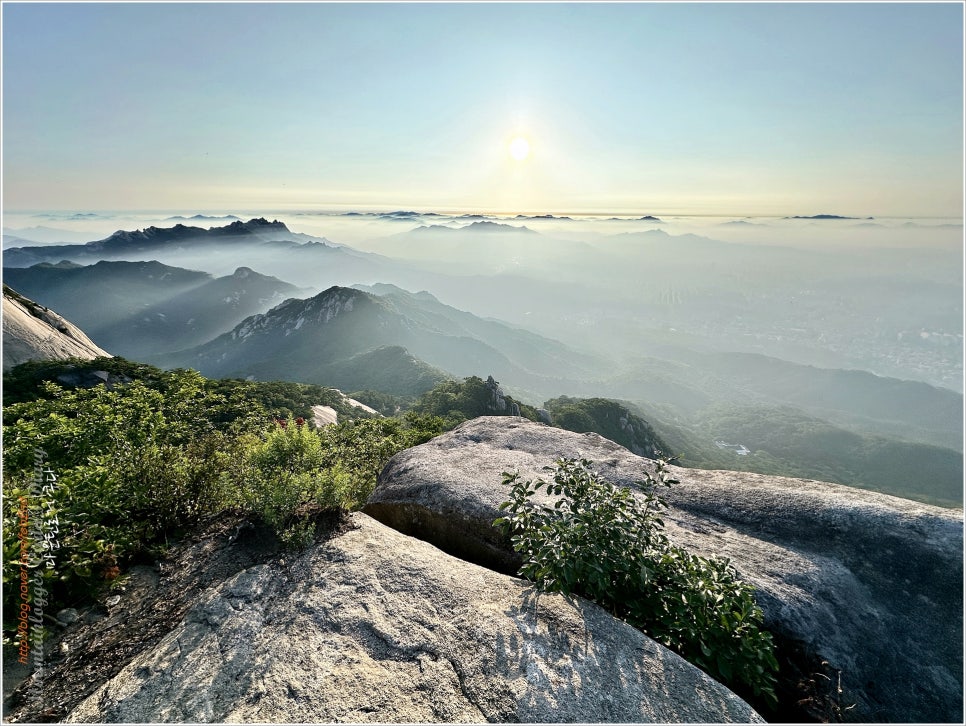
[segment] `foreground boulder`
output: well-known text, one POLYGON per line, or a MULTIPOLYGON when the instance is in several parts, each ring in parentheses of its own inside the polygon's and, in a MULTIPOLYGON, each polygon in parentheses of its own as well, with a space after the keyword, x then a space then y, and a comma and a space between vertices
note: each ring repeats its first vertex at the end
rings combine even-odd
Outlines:
POLYGON ((613 722, 761 722, 760 717, 741 699, 666 649, 589 602, 536 594, 529 584, 456 559, 425 543, 405 536, 361 514, 355 514, 349 530, 298 555, 245 569, 203 594, 178 625, 153 648, 139 655, 70 713, 70 722, 613 722))
MULTIPOLYGON (((743 578, 754 585, 769 629, 828 663, 834 678, 841 677, 843 717, 856 721, 962 722, 963 530, 962 510, 947 510, 889 496, 833 484, 736 472, 710 471, 668 467, 680 482, 664 492, 670 506, 665 518, 670 539, 698 554, 727 556, 743 578)), ((452 553, 504 572, 514 572, 519 563, 507 540, 491 525, 508 493, 500 473, 519 471, 524 479, 550 476, 543 468, 562 456, 592 459, 598 472, 614 483, 633 487, 654 464, 595 434, 575 434, 515 417, 477 418, 425 444, 397 454, 385 468, 364 511, 401 531, 423 538, 452 553)))

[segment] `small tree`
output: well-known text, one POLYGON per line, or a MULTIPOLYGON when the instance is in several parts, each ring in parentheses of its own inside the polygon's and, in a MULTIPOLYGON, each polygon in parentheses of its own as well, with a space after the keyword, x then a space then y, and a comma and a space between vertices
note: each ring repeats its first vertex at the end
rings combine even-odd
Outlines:
POLYGON ((741 581, 727 559, 698 557, 668 542, 660 514, 667 504, 657 493, 658 487, 677 483, 667 475, 664 462, 658 462, 657 479, 646 473, 638 500, 628 488, 617 488, 594 473, 588 460, 560 459, 554 468, 553 482, 520 480, 519 474, 504 473, 504 483, 510 487, 510 499, 499 506, 508 513, 494 522, 509 537, 514 548, 523 558, 520 575, 533 581, 541 591, 581 595, 601 605, 729 686, 742 685, 774 704, 776 662, 771 634, 762 629, 762 612, 754 601, 752 588, 741 581), (537 504, 532 499, 543 487, 554 500, 551 504, 537 504))

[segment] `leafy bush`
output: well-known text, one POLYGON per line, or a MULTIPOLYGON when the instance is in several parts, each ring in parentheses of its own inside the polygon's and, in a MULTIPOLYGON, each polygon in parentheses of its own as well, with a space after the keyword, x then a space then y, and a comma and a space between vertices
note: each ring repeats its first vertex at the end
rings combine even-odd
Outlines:
POLYGON ((499 408, 493 387, 478 376, 469 376, 461 382, 447 381, 437 384, 433 389, 422 394, 413 404, 411 410, 417 413, 438 416, 445 420, 448 429, 453 428, 464 421, 480 416, 491 415, 508 415, 514 403, 519 406, 521 416, 537 422, 539 418, 535 408, 515 400, 509 396, 503 395, 506 408, 499 408))
MULTIPOLYGON (((49 381, 41 382, 42 398, 7 406, 4 411, 4 552, 10 551, 17 543, 16 504, 20 495, 27 496, 36 449, 42 449, 59 482, 49 498, 58 522, 56 580, 50 583, 53 602, 60 604, 84 598, 116 574, 118 564, 144 553, 171 535, 195 525, 202 516, 222 510, 233 498, 228 479, 229 464, 238 459, 239 434, 260 424, 245 401, 236 406, 210 390, 205 380, 195 372, 181 371, 166 375, 165 393, 137 381, 109 388, 103 385, 66 390, 49 381)), ((7 559, 4 568, 4 584, 17 576, 17 563, 7 559)), ((5 599, 12 590, 4 588, 5 599)))
POLYGON ((594 432, 624 446, 635 453, 652 458, 661 457, 661 452, 669 451, 667 444, 661 440, 649 423, 634 413, 625 405, 616 401, 600 398, 575 398, 563 396, 546 401, 543 406, 549 412, 554 426, 579 433, 594 432))
POLYGON ((378 475, 390 457, 399 451, 427 440, 442 430, 442 420, 427 416, 409 415, 405 422, 398 419, 358 419, 316 429, 292 420, 279 422, 263 436, 251 436, 246 439, 243 455, 232 476, 241 495, 242 506, 273 527, 283 542, 295 548, 310 543, 315 531, 311 516, 319 512, 340 510, 349 511, 360 508, 374 489, 378 475))
POLYGON ((258 516, 275 530, 284 544, 295 546, 307 544, 315 534, 310 515, 315 512, 335 510, 343 506, 348 484, 348 476, 338 467, 326 467, 322 438, 319 432, 302 423, 289 421, 277 426, 262 439, 252 437, 245 449, 242 461, 233 474, 238 482, 243 506, 258 516))
POLYGON ((667 475, 662 461, 658 466, 657 479, 647 473, 638 500, 628 489, 615 487, 592 472, 590 460, 561 459, 553 470, 553 482, 520 480, 519 474, 504 473, 504 483, 510 486, 510 500, 500 505, 508 513, 494 522, 505 532, 524 561, 519 573, 544 591, 583 595, 609 610, 729 686, 747 687, 754 694, 774 703, 776 662, 771 634, 761 628, 762 612, 754 601, 752 588, 741 581, 726 559, 706 559, 669 543, 659 514, 667 507, 656 488, 677 483, 667 475), (541 489, 556 500, 547 505, 532 501, 541 489))
POLYGON ((61 360, 29 361, 16 366, 3 373, 3 391, 4 405, 29 401, 46 396, 42 385, 47 381, 69 388, 74 386, 66 382, 72 380, 79 382, 86 380, 97 381, 94 372, 106 372, 112 381, 129 382, 137 380, 152 388, 160 388, 166 374, 158 368, 145 364, 132 362, 120 357, 99 357, 91 360, 76 358, 61 360))
POLYGON ((58 521, 56 568, 46 572, 52 610, 87 600, 140 556, 153 557, 163 543, 195 528, 204 517, 235 507, 267 521, 288 545, 305 544, 314 534, 314 514, 324 511, 357 509, 366 501, 386 460, 402 449, 421 443, 444 431, 445 422, 435 415, 410 413, 404 418, 360 418, 317 429, 288 418, 282 428, 273 419, 280 410, 298 412, 314 401, 343 407, 349 415, 370 415, 343 402, 339 393, 319 386, 208 380, 192 370, 165 371, 117 359, 27 365, 15 368, 12 381, 25 399, 4 407, 3 537, 5 613, 16 613, 18 589, 11 587, 19 576, 18 498, 29 494, 36 448, 44 450, 59 481, 49 500, 58 521), (107 386, 95 372, 103 369, 113 377, 107 386))

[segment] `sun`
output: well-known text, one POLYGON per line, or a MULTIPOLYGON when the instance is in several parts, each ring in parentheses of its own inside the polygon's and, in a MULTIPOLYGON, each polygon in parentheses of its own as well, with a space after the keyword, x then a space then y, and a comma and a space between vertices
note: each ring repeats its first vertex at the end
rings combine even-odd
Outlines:
POLYGON ((509 148, 510 154, 512 158, 518 161, 523 161, 530 155, 530 144, 524 137, 516 137, 511 141, 509 148))

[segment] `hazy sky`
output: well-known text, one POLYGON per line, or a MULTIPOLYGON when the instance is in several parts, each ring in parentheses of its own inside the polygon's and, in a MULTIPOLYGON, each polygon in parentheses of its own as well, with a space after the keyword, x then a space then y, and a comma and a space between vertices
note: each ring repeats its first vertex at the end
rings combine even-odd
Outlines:
POLYGON ((963 193, 963 5, 945 4, 176 4, 3 4, 3 202, 5 209, 207 209, 343 207, 505 211, 961 216, 963 193), (528 139, 531 155, 519 162, 508 148, 517 135, 528 139))

